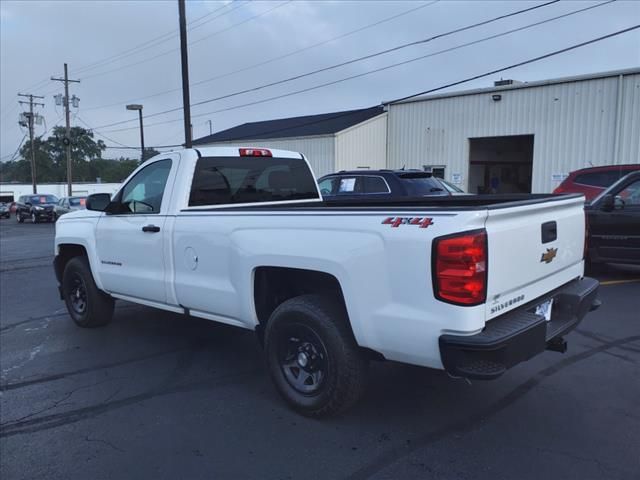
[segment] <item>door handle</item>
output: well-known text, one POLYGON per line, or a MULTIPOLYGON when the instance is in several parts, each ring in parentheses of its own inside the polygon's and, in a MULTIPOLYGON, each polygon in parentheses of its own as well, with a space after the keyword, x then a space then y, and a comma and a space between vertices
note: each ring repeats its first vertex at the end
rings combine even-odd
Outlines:
POLYGON ((145 232, 156 233, 160 231, 160 227, 159 226, 151 225, 147 225, 142 227, 142 231, 145 232))

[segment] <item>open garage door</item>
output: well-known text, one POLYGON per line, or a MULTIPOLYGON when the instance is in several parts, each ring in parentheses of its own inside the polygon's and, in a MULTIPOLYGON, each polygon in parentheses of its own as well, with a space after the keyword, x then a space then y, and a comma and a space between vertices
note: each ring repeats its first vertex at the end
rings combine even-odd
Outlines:
POLYGON ((514 136, 486 137, 470 138, 469 171, 469 193, 531 193, 534 139, 534 135, 518 135, 514 136))

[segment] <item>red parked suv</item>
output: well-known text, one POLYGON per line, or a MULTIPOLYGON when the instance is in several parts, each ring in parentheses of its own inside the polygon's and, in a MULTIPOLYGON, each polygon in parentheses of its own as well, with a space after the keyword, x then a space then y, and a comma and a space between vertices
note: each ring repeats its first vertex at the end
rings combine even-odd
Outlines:
POLYGON ((640 170, 640 164, 626 164, 624 165, 611 165, 585 168, 571 172, 567 178, 552 192, 555 193, 581 193, 585 195, 587 202, 593 199, 614 183, 632 171, 640 170))

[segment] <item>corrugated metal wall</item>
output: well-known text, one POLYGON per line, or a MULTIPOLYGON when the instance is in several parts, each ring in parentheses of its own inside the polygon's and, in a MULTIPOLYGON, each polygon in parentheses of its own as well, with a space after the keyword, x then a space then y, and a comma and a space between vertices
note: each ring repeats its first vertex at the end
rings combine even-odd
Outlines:
POLYGON ((491 92, 390 105, 388 121, 388 168, 420 168, 424 165, 446 165, 446 175, 449 180, 454 173, 462 173, 462 186, 467 185, 469 161, 469 138, 532 134, 534 139, 532 192, 550 192, 559 182, 552 180, 552 174, 565 173, 585 166, 618 163, 640 163, 640 74, 633 73, 622 77, 616 76, 500 91, 502 101, 493 101, 491 92), (616 144, 616 124, 619 120, 619 140, 616 144), (619 84, 622 88, 618 98, 619 84), (618 105, 622 106, 618 115, 618 105))
POLYGON ((334 138, 333 134, 328 136, 306 137, 297 137, 277 139, 243 140, 240 142, 222 142, 209 144, 205 146, 235 145, 259 147, 288 150, 302 153, 309 161, 317 177, 330 173, 335 171, 335 159, 334 138))
POLYGON ((336 155, 336 170, 351 170, 360 168, 379 169, 386 168, 387 117, 386 113, 351 127, 336 134, 336 155))

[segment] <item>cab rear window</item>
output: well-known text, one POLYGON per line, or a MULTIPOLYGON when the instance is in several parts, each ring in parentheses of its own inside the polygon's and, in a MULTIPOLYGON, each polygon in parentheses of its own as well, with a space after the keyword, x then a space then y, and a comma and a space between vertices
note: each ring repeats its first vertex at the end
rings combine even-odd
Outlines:
POLYGON ((202 157, 197 162, 192 183, 189 201, 189 206, 200 206, 234 204, 315 199, 319 198, 315 180, 305 161, 300 159, 249 157, 202 157))

